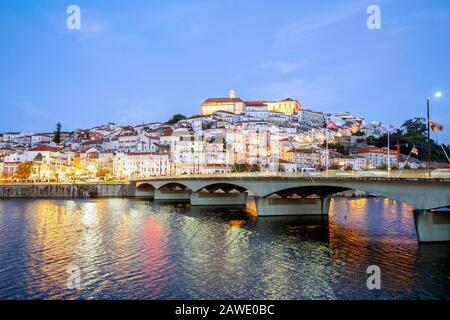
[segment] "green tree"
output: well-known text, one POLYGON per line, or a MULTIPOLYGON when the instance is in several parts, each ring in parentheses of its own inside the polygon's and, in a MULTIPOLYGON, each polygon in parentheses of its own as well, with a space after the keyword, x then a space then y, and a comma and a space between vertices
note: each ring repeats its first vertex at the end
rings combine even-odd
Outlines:
POLYGON ((376 142, 377 144, 377 139, 373 136, 369 136, 368 138, 367 136, 366 142, 368 145, 375 146, 376 142))
MULTIPOLYGON (((422 118, 414 118, 406 121, 401 125, 401 129, 394 133, 390 134, 391 149, 395 146, 398 140, 400 147, 400 152, 408 155, 414 145, 419 151, 418 159, 425 162, 428 158, 428 147, 427 128, 426 119, 422 118)), ((431 136, 430 142, 431 156, 431 161, 443 162, 447 162, 447 159, 442 149, 442 146, 437 143, 431 136)), ((369 145, 373 145, 379 147, 387 147, 387 133, 378 138, 372 138, 369 144, 369 138, 367 141, 369 145)), ((448 155, 449 154, 450 148, 448 145, 443 145, 448 155)), ((417 156, 413 155, 411 156, 415 157, 417 156)))
POLYGON ((100 178, 104 178, 105 179, 109 176, 111 172, 110 173, 110 169, 106 168, 99 168, 96 173, 96 177, 100 178))
POLYGON ((17 170, 14 175, 15 177, 15 178, 23 180, 29 179, 33 171, 33 162, 29 161, 30 162, 24 162, 20 164, 17 170))
POLYGON ((181 120, 186 119, 186 116, 182 114, 176 114, 166 123, 170 124, 174 124, 181 120))
MULTIPOLYGON (((348 148, 340 143, 329 143, 328 147, 330 148, 328 149, 333 149, 340 153, 344 155, 349 155, 350 153, 348 148)), ((326 147, 326 143, 323 143, 322 147, 326 147)))
POLYGON ((54 131, 54 132, 53 140, 51 140, 57 144, 59 144, 61 141, 61 127, 62 127, 60 122, 58 122, 56 126, 56 131, 54 131))

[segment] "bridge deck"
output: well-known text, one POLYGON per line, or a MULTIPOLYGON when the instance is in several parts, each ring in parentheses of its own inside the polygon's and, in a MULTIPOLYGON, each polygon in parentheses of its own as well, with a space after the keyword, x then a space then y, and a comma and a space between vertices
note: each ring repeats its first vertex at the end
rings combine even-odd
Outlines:
POLYGON ((402 174, 394 173, 388 174, 387 172, 378 174, 366 173, 360 173, 330 172, 329 174, 321 173, 243 173, 221 174, 211 174, 207 175, 203 174, 178 175, 160 176, 149 177, 138 179, 134 179, 133 181, 171 180, 189 180, 196 179, 200 180, 215 179, 225 180, 230 179, 235 179, 239 178, 243 180, 247 179, 256 180, 278 179, 299 180, 320 180, 324 181, 331 180, 335 181, 338 180, 350 180, 359 181, 363 180, 382 181, 419 181, 442 182, 450 182, 450 173, 438 174, 433 174, 430 178, 424 173, 415 173, 402 174))

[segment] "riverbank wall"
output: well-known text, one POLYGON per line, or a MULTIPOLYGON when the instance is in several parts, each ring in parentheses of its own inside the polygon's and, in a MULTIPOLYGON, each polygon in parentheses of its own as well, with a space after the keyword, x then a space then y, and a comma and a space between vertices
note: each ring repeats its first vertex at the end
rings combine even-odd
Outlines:
POLYGON ((0 199, 13 198, 84 198, 107 197, 134 197, 136 192, 134 184, 105 184, 100 183, 98 184, 52 184, 20 185, 0 185, 0 199))

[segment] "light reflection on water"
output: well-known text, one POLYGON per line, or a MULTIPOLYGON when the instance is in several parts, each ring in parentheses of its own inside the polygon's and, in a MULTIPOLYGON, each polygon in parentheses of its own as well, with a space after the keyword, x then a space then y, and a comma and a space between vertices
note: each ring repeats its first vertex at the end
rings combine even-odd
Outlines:
POLYGON ((345 299, 448 298, 450 291, 450 244, 417 245, 411 207, 390 200, 379 198, 346 199, 337 197, 331 201, 329 217, 286 217, 256 218, 234 209, 218 208, 196 208, 185 205, 159 204, 144 200, 122 199, 75 200, 0 200, 0 299, 242 299, 345 299), (380 265, 382 276, 382 291, 369 291, 366 286, 367 266, 380 265), (67 276, 66 269, 73 265, 80 266, 82 288, 78 290, 66 290, 67 276))

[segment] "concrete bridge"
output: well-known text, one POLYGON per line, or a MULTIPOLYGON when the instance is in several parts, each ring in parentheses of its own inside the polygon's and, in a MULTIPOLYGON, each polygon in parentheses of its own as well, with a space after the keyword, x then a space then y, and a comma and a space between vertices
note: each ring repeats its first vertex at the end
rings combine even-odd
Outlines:
POLYGON ((319 215, 328 214, 331 195, 344 191, 351 190, 364 191, 409 204, 413 207, 414 218, 419 242, 450 241, 450 213, 436 212, 434 209, 450 206, 450 178, 432 178, 345 176, 327 176, 321 175, 309 176, 286 174, 259 174, 195 175, 158 177, 135 181, 137 197, 150 197, 156 200, 171 201, 189 201, 192 206, 246 206, 248 194, 255 197, 256 211, 258 216, 305 215, 319 215))

